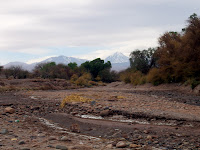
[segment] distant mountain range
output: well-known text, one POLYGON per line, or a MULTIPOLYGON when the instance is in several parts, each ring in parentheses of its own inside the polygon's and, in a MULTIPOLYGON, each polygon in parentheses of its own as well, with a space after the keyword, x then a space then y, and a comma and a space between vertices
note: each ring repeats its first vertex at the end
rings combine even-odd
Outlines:
MULTIPOLYGON (((75 62, 79 65, 80 65, 85 62, 90 60, 76 58, 74 57, 60 56, 56 56, 58 57, 52 57, 47 59, 40 62, 29 64, 27 64, 23 62, 11 62, 5 65, 4 64, 4 68, 8 68, 12 66, 20 66, 24 69, 30 71, 32 71, 36 65, 42 63, 55 62, 57 64, 66 64, 66 65, 70 63, 71 62, 75 62)), ((129 67, 129 58, 123 54, 118 52, 117 52, 112 55, 111 55, 104 59, 105 62, 110 61, 112 65, 112 70, 119 71, 123 70, 129 67)))

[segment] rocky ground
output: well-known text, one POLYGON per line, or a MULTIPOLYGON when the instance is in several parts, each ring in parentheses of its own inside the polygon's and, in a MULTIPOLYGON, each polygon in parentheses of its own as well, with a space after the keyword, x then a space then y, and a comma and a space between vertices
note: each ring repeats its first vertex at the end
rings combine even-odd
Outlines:
POLYGON ((149 85, 139 86, 135 87, 118 82, 103 86, 77 89, 71 88, 56 90, 25 90, 12 91, 0 93, 0 149, 6 149, 10 150, 15 149, 28 149, 35 150, 39 149, 43 150, 48 149, 101 149, 179 149, 200 149, 200 140, 199 136, 200 130, 200 96, 196 95, 185 87, 178 85, 164 85, 156 87, 149 85), (90 102, 68 102, 64 108, 60 107, 61 101, 67 96, 74 94, 90 99, 90 102))

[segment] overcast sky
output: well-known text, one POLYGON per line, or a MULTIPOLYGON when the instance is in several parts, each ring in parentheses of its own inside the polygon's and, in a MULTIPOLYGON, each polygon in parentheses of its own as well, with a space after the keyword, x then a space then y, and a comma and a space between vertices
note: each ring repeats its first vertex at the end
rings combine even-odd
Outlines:
POLYGON ((107 56, 115 52, 121 52, 128 56, 130 52, 136 49, 144 49, 150 47, 156 47, 159 36, 168 31, 179 31, 186 26, 186 21, 189 16, 194 13, 200 14, 200 0, 186 0, 182 1, 174 0, 0 0, 0 17, 1 21, 0 26, 0 65, 13 61, 19 61, 31 63, 52 56, 56 56, 60 55, 71 56, 88 59, 93 59, 97 57, 105 58, 107 56))

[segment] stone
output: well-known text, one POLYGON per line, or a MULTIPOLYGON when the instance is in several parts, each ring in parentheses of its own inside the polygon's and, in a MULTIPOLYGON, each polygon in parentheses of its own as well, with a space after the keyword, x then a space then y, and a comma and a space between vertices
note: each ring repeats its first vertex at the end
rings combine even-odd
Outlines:
POLYGON ((153 139, 152 138, 152 136, 148 135, 147 138, 149 140, 153 139))
POLYGON ((110 115, 110 110, 104 110, 100 112, 100 116, 105 117, 110 115))
POLYGON ((119 141, 116 145, 117 148, 125 148, 127 146, 126 142, 122 141, 119 141))
POLYGON ((49 145, 46 147, 55 148, 55 146, 51 145, 49 145))
POLYGON ((7 134, 8 132, 8 130, 6 129, 2 129, 0 132, 0 134, 7 134))
POLYGON ((30 150, 30 148, 22 148, 19 150, 30 150))
POLYGON ((25 144, 25 143, 22 139, 21 142, 20 140, 18 144, 21 145, 25 144))
POLYGON ((50 141, 52 140, 56 140, 58 139, 54 136, 50 136, 48 140, 50 141))
POLYGON ((15 138, 12 138, 11 141, 17 141, 19 139, 15 138))
POLYGON ((65 136, 64 136, 59 139, 62 141, 72 141, 69 139, 65 136))
POLYGON ((146 130, 142 131, 146 134, 148 134, 150 132, 146 130))
POLYGON ((56 149, 67 150, 69 149, 65 146, 60 145, 56 145, 56 149))
POLYGON ((140 145, 134 144, 130 144, 129 147, 132 148, 138 148, 142 146, 140 145))
POLYGON ((14 109, 10 107, 6 107, 4 110, 5 113, 9 113, 12 114, 16 111, 14 109))
POLYGON ((105 147, 110 149, 113 148, 113 145, 111 144, 109 144, 105 147))
POLYGON ((91 101, 90 104, 92 106, 94 106, 96 103, 96 101, 91 101))

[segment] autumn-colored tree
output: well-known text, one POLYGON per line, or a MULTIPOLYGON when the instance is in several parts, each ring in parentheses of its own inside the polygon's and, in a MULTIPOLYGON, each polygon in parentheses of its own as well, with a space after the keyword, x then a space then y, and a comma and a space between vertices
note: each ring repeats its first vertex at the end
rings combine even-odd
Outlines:
POLYGON ((181 31, 184 31, 180 33, 174 32, 167 32, 159 38, 159 46, 157 52, 156 50, 156 55, 158 58, 158 66, 160 74, 161 79, 165 82, 178 82, 185 81, 192 78, 199 80, 200 76, 200 19, 196 14, 192 14, 187 21, 188 23, 186 27, 181 31))

